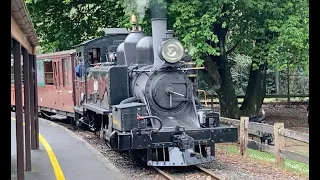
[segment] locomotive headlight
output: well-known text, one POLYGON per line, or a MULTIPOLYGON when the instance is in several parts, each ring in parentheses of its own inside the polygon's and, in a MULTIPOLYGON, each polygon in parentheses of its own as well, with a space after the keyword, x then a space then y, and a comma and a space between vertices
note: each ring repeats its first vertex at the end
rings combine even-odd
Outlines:
POLYGON ((174 39, 168 39, 164 41, 163 41, 160 47, 160 49, 159 54, 162 59, 169 63, 176 63, 180 61, 183 58, 184 54, 184 50, 183 46, 178 40, 174 39))

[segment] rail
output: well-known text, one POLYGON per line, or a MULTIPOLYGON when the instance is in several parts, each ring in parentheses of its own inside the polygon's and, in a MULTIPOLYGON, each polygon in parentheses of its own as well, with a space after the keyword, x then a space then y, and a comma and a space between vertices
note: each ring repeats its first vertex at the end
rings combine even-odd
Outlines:
POLYGON ((163 177, 169 180, 174 180, 174 178, 172 176, 158 168, 159 167, 153 167, 156 171, 160 173, 163 177))
MULTIPOLYGON (((192 167, 194 167, 204 173, 210 176, 211 178, 209 179, 220 180, 225 180, 227 179, 216 174, 212 171, 203 167, 202 167, 199 165, 195 165, 192 167)), ((173 176, 157 167, 153 167, 155 170, 156 171, 162 176, 166 179, 170 180, 174 180, 175 178, 173 176)))
POLYGON ((216 174, 212 171, 202 167, 199 165, 195 165, 195 167, 202 171, 203 172, 204 172, 210 176, 214 179, 219 180, 224 180, 226 179, 216 174))
POLYGON ((284 149, 284 137, 309 144, 309 135, 305 133, 295 131, 284 128, 284 123, 276 123, 272 126, 267 124, 253 122, 249 122, 249 117, 241 117, 240 120, 228 118, 221 117, 220 120, 221 123, 227 124, 239 127, 240 154, 243 156, 247 156, 248 148, 271 153, 275 154, 276 165, 284 165, 284 159, 288 159, 304 163, 309 165, 309 157, 295 152, 289 151, 284 149), (276 146, 272 146, 248 139, 248 134, 253 131, 257 131, 269 133, 274 135, 275 145, 276 146))

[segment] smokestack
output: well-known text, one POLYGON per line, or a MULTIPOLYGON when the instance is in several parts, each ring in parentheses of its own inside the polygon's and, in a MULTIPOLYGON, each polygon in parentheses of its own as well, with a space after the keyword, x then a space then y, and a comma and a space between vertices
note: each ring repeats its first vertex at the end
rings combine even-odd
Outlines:
POLYGON ((151 23, 152 21, 152 35, 153 41, 154 61, 154 65, 155 67, 159 67, 163 65, 165 62, 159 58, 159 51, 160 45, 164 37, 165 39, 166 37, 167 26, 166 11, 166 4, 162 2, 159 0, 154 0, 152 4, 151 12, 152 16, 151 23))
POLYGON ((167 19, 165 18, 154 18, 150 21, 152 21, 152 35, 153 41, 154 61, 154 65, 155 67, 159 67, 163 65, 165 62, 159 58, 159 51, 160 45, 163 39, 164 38, 166 37, 167 23, 167 19))

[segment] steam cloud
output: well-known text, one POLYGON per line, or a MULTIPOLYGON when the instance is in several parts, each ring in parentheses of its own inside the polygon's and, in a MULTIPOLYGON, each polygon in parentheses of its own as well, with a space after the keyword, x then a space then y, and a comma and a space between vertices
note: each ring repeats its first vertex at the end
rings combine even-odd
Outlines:
POLYGON ((153 0, 151 9, 152 13, 152 18, 166 18, 166 4, 165 0, 153 0))
POLYGON ((139 21, 142 21, 145 15, 145 11, 148 6, 149 8, 150 2, 150 0, 135 0, 136 6, 136 12, 138 13, 138 17, 139 21))
POLYGON ((151 7, 151 10, 152 18, 166 18, 166 0, 124 0, 123 4, 125 8, 126 13, 131 15, 133 11, 137 13, 138 22, 139 21, 141 22, 145 16, 145 12, 147 8, 151 7))

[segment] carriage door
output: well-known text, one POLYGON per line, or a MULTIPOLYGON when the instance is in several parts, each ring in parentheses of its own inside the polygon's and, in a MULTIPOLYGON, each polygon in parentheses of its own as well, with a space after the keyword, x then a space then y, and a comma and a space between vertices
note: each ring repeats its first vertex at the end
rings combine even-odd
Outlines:
POLYGON ((59 59, 54 59, 53 62, 53 66, 54 76, 55 86, 58 94, 59 93, 61 92, 61 60, 59 59))
MULTIPOLYGON (((76 101, 75 105, 79 107, 83 102, 84 96, 83 96, 85 92, 85 88, 84 73, 86 72, 82 72, 82 77, 74 76, 75 88, 75 101, 76 101)), ((78 52, 75 58, 74 59, 74 67, 76 67, 80 64, 84 65, 84 60, 82 52, 78 52)))

